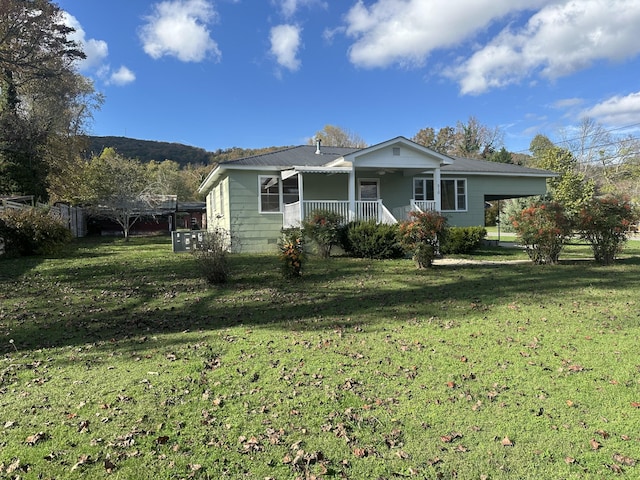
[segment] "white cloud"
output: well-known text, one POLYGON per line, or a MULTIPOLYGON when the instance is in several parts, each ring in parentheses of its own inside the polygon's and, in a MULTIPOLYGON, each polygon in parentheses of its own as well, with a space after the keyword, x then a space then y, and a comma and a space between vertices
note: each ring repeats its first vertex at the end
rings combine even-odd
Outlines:
POLYGON ((640 123, 640 92, 636 92, 625 96, 614 96, 584 111, 582 116, 595 119, 600 123, 610 126, 625 126, 640 123))
POLYGON ((574 98, 569 98, 557 100, 557 101, 553 103, 552 107, 559 109, 567 109, 574 108, 583 104, 584 100, 580 98, 574 98))
POLYGON ((298 9, 304 6, 309 7, 316 4, 326 9, 328 6, 326 2, 319 0, 272 0, 272 3, 276 4, 280 9, 282 13, 286 18, 290 18, 296 13, 298 9))
POLYGON ((301 63, 297 56, 301 43, 301 30, 298 26, 287 24, 272 27, 270 34, 270 40, 271 44, 270 53, 275 56, 276 60, 281 66, 293 71, 298 70, 301 63))
POLYGON ((118 70, 110 73, 108 83, 117 85, 122 86, 133 82, 136 78, 135 74, 125 66, 121 66, 118 70))
POLYGON ((112 85, 122 86, 133 82, 136 78, 134 73, 125 66, 121 66, 119 70, 112 72, 110 66, 106 63, 109 53, 107 44, 104 40, 87 39, 85 32, 78 20, 67 12, 62 12, 62 18, 65 25, 75 29, 69 36, 70 39, 78 43, 86 55, 85 59, 78 61, 77 66, 79 71, 92 73, 102 80, 108 85, 112 85))
POLYGON ((211 3, 206 0, 172 0, 158 3, 154 5, 153 14, 146 18, 147 23, 141 27, 139 34, 145 52, 156 60, 166 55, 175 57, 184 62, 200 62, 210 57, 216 60, 220 59, 221 53, 216 42, 211 37, 208 27, 218 16, 211 3))
POLYGON ((354 39, 349 51, 350 61, 357 66, 368 68, 385 67, 395 64, 415 66, 423 65, 430 53, 437 49, 457 46, 479 31, 488 27, 492 22, 509 14, 531 8, 536 8, 551 0, 459 0, 453 5, 451 0, 378 0, 368 7, 360 0, 346 14, 346 34, 354 39))
POLYGON ((62 19, 65 25, 76 30, 69 35, 69 39, 78 43, 86 55, 85 59, 78 61, 78 69, 81 71, 88 71, 99 67, 108 56, 108 46, 106 42, 102 40, 91 39, 87 39, 85 32, 78 20, 67 12, 62 12, 62 19))
POLYGON ((532 16, 524 27, 517 30, 505 29, 487 45, 476 52, 449 73, 460 82, 462 94, 479 94, 496 87, 500 87, 519 82, 525 78, 538 74, 550 79, 568 75, 585 68, 600 60, 617 61, 637 55, 640 51, 640 45, 637 41, 637 27, 640 23, 640 4, 635 0, 566 0, 545 6, 532 16))

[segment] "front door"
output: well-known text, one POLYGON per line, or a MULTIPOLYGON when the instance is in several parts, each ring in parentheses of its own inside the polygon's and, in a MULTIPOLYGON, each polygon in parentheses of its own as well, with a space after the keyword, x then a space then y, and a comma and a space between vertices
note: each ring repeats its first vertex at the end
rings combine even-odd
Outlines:
POLYGON ((380 197, 379 180, 375 179, 359 179, 359 200, 366 201, 377 201, 380 197))

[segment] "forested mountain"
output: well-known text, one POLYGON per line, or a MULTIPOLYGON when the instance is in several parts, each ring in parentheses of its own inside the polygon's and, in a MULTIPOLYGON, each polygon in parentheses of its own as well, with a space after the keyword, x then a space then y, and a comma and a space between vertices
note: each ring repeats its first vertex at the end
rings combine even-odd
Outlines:
POLYGON ((135 139, 126 137, 110 136, 86 136, 85 158, 89 158, 94 155, 100 155, 104 148, 110 147, 115 149, 117 153, 127 158, 137 159, 144 163, 154 161, 161 162, 165 160, 171 160, 183 167, 189 164, 196 165, 210 165, 227 160, 259 154, 278 149, 282 147, 269 147, 258 149, 247 149, 236 147, 224 149, 219 149, 214 152, 209 152, 201 148, 175 143, 135 139))
POLYGON ((207 165, 214 162, 212 154, 201 148, 194 147, 176 143, 133 139, 125 137, 109 136, 102 137, 94 136, 86 136, 87 146, 85 150, 85 156, 88 158, 95 155, 99 155, 107 147, 114 148, 117 153, 127 158, 137 159, 144 163, 154 160, 160 162, 167 160, 172 160, 183 166, 190 164, 200 164, 207 165))

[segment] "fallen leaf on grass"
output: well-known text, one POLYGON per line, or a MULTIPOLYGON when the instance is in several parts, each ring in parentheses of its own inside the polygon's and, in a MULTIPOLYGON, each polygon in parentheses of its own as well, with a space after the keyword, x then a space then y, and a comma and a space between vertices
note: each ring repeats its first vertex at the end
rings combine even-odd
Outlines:
POLYGON ((84 454, 79 457, 78 462, 72 466, 71 471, 74 471, 83 466, 89 463, 92 461, 90 455, 84 454))
POLYGON ((37 434, 31 435, 26 438, 25 443, 30 446, 33 446, 40 442, 45 440, 48 438, 48 434, 44 432, 38 432, 37 434))
POLYGON ((640 408, 640 402, 631 402, 631 406, 635 408, 640 408))
POLYGON ((463 437, 461 433, 456 432, 452 432, 448 435, 444 435, 440 437, 440 440, 444 443, 450 443, 459 438, 463 437))
POLYGON ((359 458, 365 458, 363 457, 367 456, 367 449, 357 447, 353 449, 353 455, 359 458))
POLYGON ((502 440, 501 442, 502 446, 514 446, 514 444, 512 440, 510 440, 508 436, 505 436, 502 440))
POLYGON ((10 474, 16 471, 21 470, 24 472, 28 472, 30 469, 28 465, 21 465, 20 459, 16 459, 6 468, 5 473, 10 474))
POLYGON ((613 459, 617 462, 627 466, 634 466, 635 464, 635 459, 621 455, 617 453, 613 455, 613 459))
POLYGON ((106 472, 110 474, 111 473, 115 470, 116 466, 111 460, 107 458, 107 459, 104 460, 104 467, 106 472))
POLYGON ((575 458, 567 456, 564 460, 566 464, 574 464, 576 462, 575 458))
POLYGON ((589 443, 590 443, 590 445, 593 450, 597 450, 603 446, 599 443, 599 442, 592 438, 589 443))
POLYGON ((613 464, 609 465, 605 465, 615 473, 619 474, 623 473, 623 468, 616 464, 613 464))

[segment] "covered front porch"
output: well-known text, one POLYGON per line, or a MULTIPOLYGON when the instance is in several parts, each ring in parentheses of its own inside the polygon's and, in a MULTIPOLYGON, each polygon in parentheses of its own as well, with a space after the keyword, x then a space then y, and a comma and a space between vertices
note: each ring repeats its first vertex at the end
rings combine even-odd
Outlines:
POLYGON ((378 169, 365 168, 356 170, 352 168, 299 167, 281 172, 283 186, 283 228, 299 227, 314 211, 322 210, 338 214, 345 223, 353 221, 374 221, 378 223, 393 224, 409 218, 409 212, 434 211, 441 211, 440 190, 440 169, 436 168, 429 171, 378 169), (420 175, 430 186, 425 188, 426 183, 420 183, 418 189, 414 184, 414 175, 420 175))

